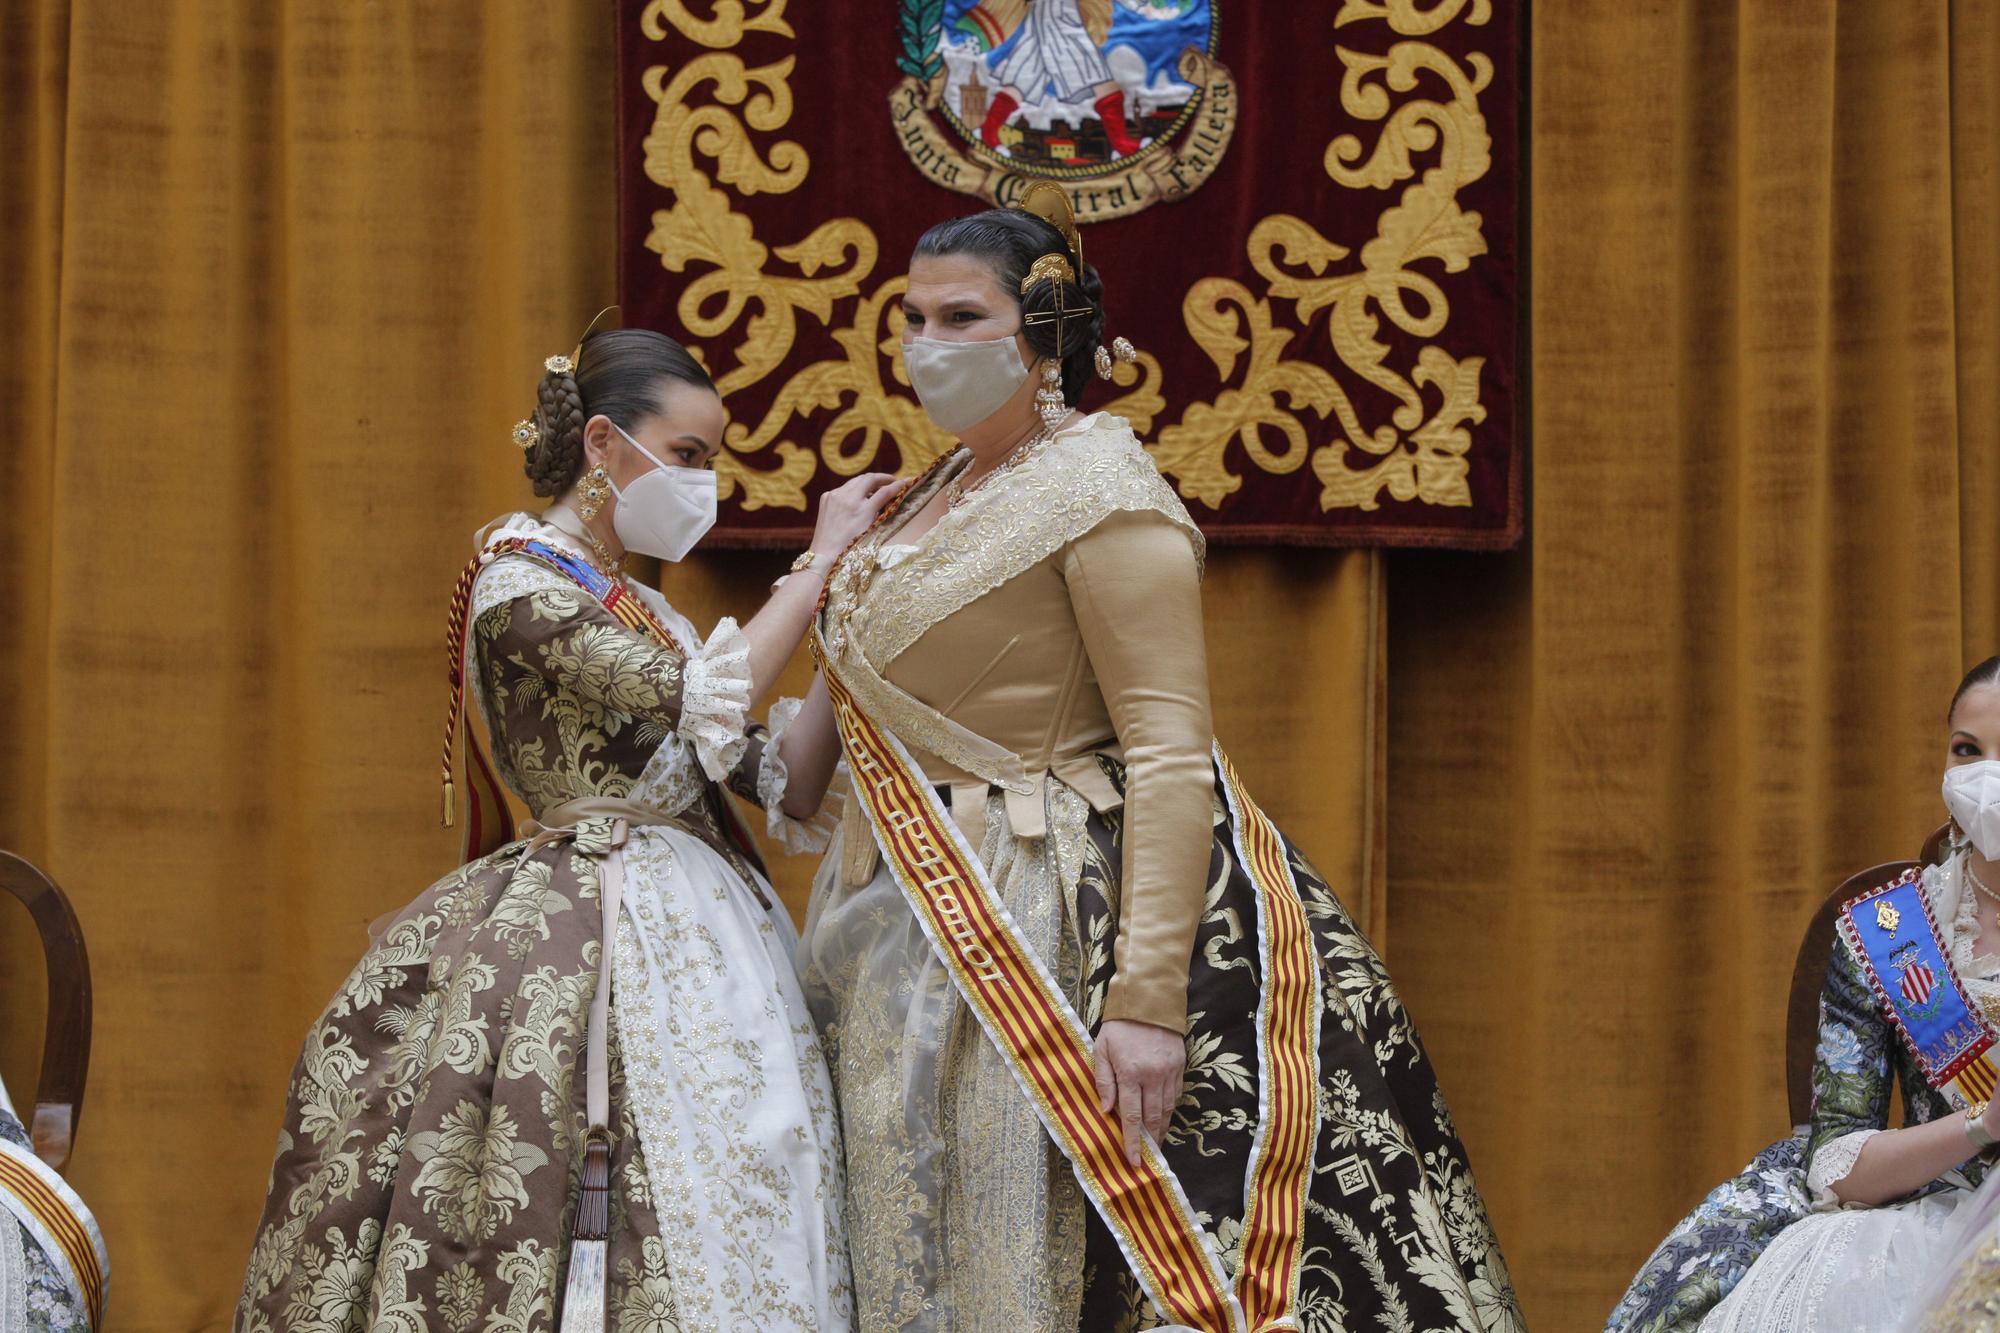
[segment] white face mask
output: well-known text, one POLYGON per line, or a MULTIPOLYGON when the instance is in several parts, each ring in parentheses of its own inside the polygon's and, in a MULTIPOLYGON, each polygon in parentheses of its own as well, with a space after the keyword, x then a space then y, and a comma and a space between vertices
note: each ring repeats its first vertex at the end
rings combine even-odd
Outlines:
POLYGON ((1943 780, 1944 801, 1951 815, 1981 855, 1989 860, 2000 859, 2000 761, 1984 760, 1948 769, 1943 780))
POLYGON ((903 347, 907 374, 926 412, 940 428, 957 435, 987 419, 1015 395, 1028 378, 1028 368, 1022 361, 1014 335, 983 341, 947 341, 915 336, 903 347))
POLYGON ((657 465, 621 490, 614 480, 610 485, 619 502, 613 513, 613 531, 626 550, 672 562, 681 560, 716 523, 718 502, 717 479, 712 469, 666 466, 614 421, 613 426, 639 452, 657 465))

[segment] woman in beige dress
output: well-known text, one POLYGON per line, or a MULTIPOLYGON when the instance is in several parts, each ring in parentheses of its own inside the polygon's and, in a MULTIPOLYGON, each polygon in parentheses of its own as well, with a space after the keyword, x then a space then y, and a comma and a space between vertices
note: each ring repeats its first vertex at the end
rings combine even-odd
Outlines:
POLYGON ((1077 409, 1094 369, 1108 374, 1099 283, 1057 190, 926 232, 908 274, 904 355, 911 380, 931 417, 961 440, 836 565, 815 631, 825 670, 793 732, 798 744, 784 806, 809 816, 839 753, 849 794, 839 837, 816 882, 800 950, 807 995, 824 1034, 843 1121, 857 1318, 869 1330, 1259 1329, 1517 1329, 1520 1318, 1502 1256, 1427 1059, 1382 964, 1325 882, 1258 810, 1213 743, 1199 585, 1204 540, 1124 419, 1077 409))

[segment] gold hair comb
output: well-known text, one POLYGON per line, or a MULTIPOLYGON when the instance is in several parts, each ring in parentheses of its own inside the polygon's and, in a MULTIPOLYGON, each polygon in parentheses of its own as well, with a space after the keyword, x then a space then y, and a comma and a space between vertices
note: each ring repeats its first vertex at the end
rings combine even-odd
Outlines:
POLYGON ((1072 284, 1077 280, 1067 256, 1051 252, 1036 259, 1020 283, 1020 292, 1023 296, 1038 282, 1044 279, 1072 284))

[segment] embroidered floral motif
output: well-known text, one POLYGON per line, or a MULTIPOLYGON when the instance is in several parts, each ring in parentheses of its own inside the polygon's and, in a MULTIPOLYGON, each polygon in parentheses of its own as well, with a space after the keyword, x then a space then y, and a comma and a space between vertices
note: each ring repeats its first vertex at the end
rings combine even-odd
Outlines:
POLYGON ((441 1128, 412 1136, 410 1154, 423 1165, 413 1186, 427 1213, 435 1209, 446 1234, 469 1245, 490 1239, 500 1224, 511 1219, 515 1207, 529 1203, 525 1178, 548 1164, 548 1155, 536 1146, 518 1142, 518 1127, 507 1107, 463 1101, 442 1119, 441 1128))

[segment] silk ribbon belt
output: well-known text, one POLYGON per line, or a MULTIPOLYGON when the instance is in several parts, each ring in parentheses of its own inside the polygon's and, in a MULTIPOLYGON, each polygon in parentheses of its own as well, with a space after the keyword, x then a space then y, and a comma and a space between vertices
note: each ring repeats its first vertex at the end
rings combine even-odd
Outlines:
POLYGON ((608 1018, 613 954, 624 889, 624 854, 631 828, 673 827, 707 843, 702 830, 679 817, 659 809, 616 798, 593 796, 566 802, 521 825, 526 840, 515 865, 542 850, 566 842, 599 864, 602 923, 598 980, 589 1013, 585 1058, 587 1130, 568 1279, 561 1314, 561 1333, 602 1333, 606 1325, 606 1247, 609 1237, 609 1194, 610 1164, 608 1018))

